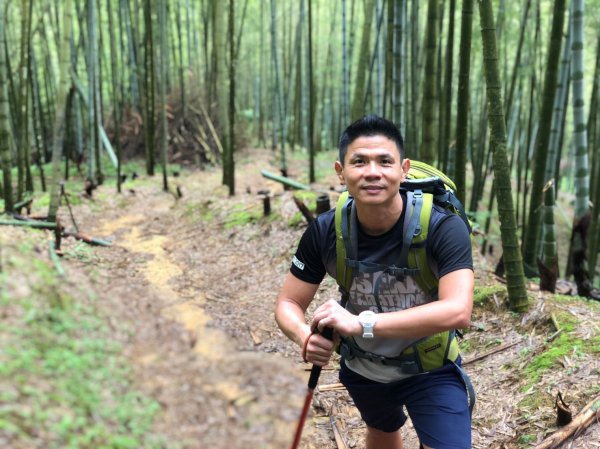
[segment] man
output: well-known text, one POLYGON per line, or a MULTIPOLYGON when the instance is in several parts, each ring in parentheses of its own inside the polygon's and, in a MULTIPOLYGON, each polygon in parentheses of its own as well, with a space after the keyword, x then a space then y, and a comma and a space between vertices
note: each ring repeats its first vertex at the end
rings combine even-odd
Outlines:
MULTIPOLYGON (((395 276, 385 271, 355 274, 345 308, 332 299, 316 309, 310 324, 306 323, 305 314, 326 272, 336 278, 335 210, 323 214, 304 232, 276 303, 275 317, 281 330, 301 348, 305 360, 319 366, 327 364, 334 350, 334 343, 317 333, 327 327, 333 328, 336 342, 340 337, 350 346, 342 344, 340 379, 349 392, 367 425, 366 449, 403 449, 400 429, 407 419, 402 410, 406 406, 422 445, 427 448, 455 448, 466 449, 471 447, 470 417, 466 389, 456 364, 450 363, 426 373, 408 373, 399 365, 393 365, 391 360, 417 341, 440 332, 469 326, 472 307, 474 281, 469 233, 460 217, 434 205, 432 209, 427 243, 427 256, 437 268, 439 285, 436 298, 422 290, 411 276, 395 276), (387 362, 361 356, 361 353, 382 355, 390 358, 387 362), (348 347, 359 348, 353 353, 348 347)), ((394 123, 370 114, 351 124, 342 135, 335 169, 341 184, 346 186, 356 209, 358 260, 374 263, 394 265, 402 248, 407 198, 399 189, 410 168, 410 160, 404 157, 402 136, 394 123)))

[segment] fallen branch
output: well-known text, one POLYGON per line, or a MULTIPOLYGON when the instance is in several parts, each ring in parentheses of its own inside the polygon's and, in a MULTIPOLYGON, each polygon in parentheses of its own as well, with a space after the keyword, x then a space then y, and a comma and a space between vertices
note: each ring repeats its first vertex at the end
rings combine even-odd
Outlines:
POLYGON ((494 348, 473 358, 463 362, 462 361, 462 366, 473 363, 496 353, 501 352, 514 346, 520 343, 522 341, 518 339, 518 341, 501 345, 494 348))
POLYGON ((332 409, 329 414, 330 422, 331 426, 334 436, 337 448, 340 449, 347 449, 347 445, 343 439, 341 434, 338 428, 334 414, 332 409))
POLYGON ((580 413, 567 425, 548 437, 540 444, 533 449, 551 449, 556 448, 573 435, 577 436, 585 429, 600 417, 600 395, 598 395, 582 409, 580 413))
POLYGON ((93 237, 87 235, 79 232, 64 231, 62 235, 69 237, 73 237, 76 239, 92 245, 103 246, 107 247, 113 244, 109 241, 93 237))
POLYGON ((319 385, 318 387, 318 391, 321 392, 329 391, 344 390, 345 388, 344 384, 339 383, 335 383, 333 384, 319 385))
POLYGON ((309 223, 313 222, 315 219, 313 215, 305 204, 299 199, 294 196, 293 199, 296 205, 304 217, 307 221, 309 223))

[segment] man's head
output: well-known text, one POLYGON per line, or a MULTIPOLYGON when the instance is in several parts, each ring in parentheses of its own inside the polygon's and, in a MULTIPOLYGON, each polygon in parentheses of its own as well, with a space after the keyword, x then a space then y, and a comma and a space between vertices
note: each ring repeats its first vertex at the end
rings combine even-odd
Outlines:
POLYGON ((359 137, 380 135, 386 137, 395 143, 400 154, 400 159, 404 159, 404 143, 402 135, 396 125, 390 121, 373 114, 369 114, 359 119, 348 126, 344 131, 341 136, 339 144, 339 160, 342 165, 344 164, 348 146, 359 137))

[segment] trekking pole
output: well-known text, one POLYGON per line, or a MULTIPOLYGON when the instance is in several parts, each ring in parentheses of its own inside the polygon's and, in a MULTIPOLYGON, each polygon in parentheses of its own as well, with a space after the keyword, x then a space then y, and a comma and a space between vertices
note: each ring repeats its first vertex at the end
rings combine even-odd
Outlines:
MULTIPOLYGON (((296 430, 291 449, 297 449, 299 444, 306 417, 313 398, 314 391, 316 387, 321 373, 322 367, 313 364, 308 383, 308 388, 300 418, 296 430)), ((328 327, 322 331, 321 335, 331 341, 333 337, 333 329, 328 327)))

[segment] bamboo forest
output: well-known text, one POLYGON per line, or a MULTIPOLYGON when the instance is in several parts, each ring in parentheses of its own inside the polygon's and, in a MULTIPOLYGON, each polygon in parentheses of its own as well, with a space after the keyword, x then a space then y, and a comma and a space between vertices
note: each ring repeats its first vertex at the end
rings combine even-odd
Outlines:
POLYGON ((599 448, 600 431, 600 0, 0 0, 0 447, 10 449, 212 449, 536 448, 599 448), (449 425, 446 403, 432 401, 426 407, 411 396, 449 368, 459 385, 464 427, 449 425), (364 402, 368 387, 387 392, 364 402), (442 353, 428 369, 430 351, 442 353))

